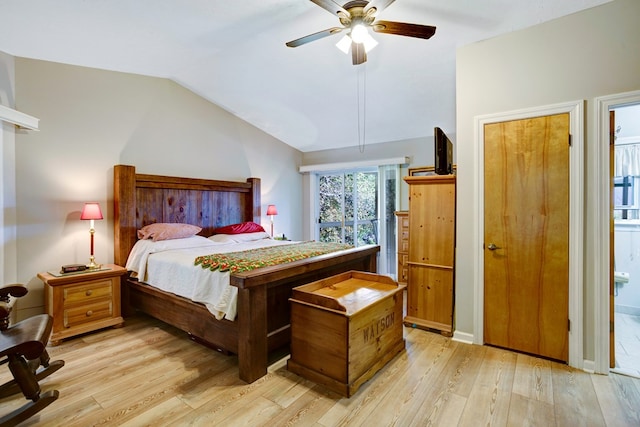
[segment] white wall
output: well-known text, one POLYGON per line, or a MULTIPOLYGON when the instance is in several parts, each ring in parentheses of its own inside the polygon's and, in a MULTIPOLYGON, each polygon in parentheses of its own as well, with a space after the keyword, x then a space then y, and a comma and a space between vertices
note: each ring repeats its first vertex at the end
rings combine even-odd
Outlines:
POLYGON ((302 178, 296 169, 301 162, 301 153, 169 80, 26 59, 15 57, 16 101, 22 110, 40 119, 40 131, 16 135, 17 261, 17 278, 31 287, 30 300, 19 305, 20 318, 43 310, 42 284, 36 277, 37 272, 60 268, 64 264, 89 262, 89 224, 78 219, 84 201, 98 201, 101 205, 106 220, 96 222, 96 262, 113 262, 113 164, 132 164, 141 173, 243 181, 248 177, 260 177, 262 181, 262 202, 263 226, 269 226, 265 205, 275 203, 279 211, 274 232, 301 238, 302 198, 302 178))
POLYGON ((472 246, 472 237, 477 232, 472 209, 467 209, 474 197, 473 191, 476 172, 475 168, 473 122, 475 116, 587 99, 585 139, 585 233, 584 308, 585 312, 584 335, 584 358, 593 360, 594 354, 594 315, 593 311, 596 286, 602 286, 594 282, 593 262, 594 248, 599 244, 594 233, 594 202, 592 196, 597 190, 588 166, 596 154, 597 136, 593 129, 595 121, 593 99, 599 96, 637 90, 640 86, 640 29, 637 21, 640 14, 640 0, 617 0, 610 3, 546 23, 460 48, 457 53, 457 146, 458 185, 456 287, 456 331, 472 334, 474 325, 473 281, 478 248, 472 246))

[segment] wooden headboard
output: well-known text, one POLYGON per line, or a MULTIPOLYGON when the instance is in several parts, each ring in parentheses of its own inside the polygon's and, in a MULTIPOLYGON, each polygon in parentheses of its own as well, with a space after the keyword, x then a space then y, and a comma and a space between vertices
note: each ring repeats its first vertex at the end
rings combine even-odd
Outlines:
POLYGON ((221 226, 248 221, 261 222, 261 195, 259 178, 248 178, 246 182, 238 182, 140 174, 136 174, 134 165, 115 165, 114 170, 114 263, 124 266, 130 251, 137 240, 137 230, 146 225, 153 223, 189 223, 203 228, 201 235, 210 236, 214 229, 221 226))

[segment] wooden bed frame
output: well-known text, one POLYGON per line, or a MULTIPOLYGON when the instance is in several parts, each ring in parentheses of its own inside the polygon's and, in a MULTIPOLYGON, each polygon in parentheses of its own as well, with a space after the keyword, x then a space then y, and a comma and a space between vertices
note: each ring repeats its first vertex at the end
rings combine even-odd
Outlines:
MULTIPOLYGON (((369 245, 275 266, 265 267, 231 276, 231 285, 238 287, 237 316, 235 321, 218 320, 202 305, 129 278, 123 280, 123 311, 125 315, 138 311, 143 312, 185 331, 195 340, 224 351, 237 354, 240 379, 250 383, 267 374, 269 352, 288 346, 290 339, 290 313, 289 298, 293 287, 350 270, 376 272, 379 246, 369 245)), ((247 221, 261 223, 260 178, 250 178, 245 182, 237 182, 138 174, 133 166, 117 164, 114 168, 114 260, 117 265, 125 266, 128 255, 137 239, 137 230, 150 223, 169 222, 190 223, 203 228, 202 235, 209 236, 216 227, 247 221)))

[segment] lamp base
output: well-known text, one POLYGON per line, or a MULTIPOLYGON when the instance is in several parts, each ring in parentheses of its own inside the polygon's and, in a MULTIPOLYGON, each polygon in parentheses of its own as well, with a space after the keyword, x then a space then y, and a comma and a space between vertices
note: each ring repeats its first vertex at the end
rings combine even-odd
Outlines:
POLYGON ((90 258, 90 262, 87 265, 87 269, 99 269, 103 266, 101 264, 97 264, 95 261, 95 259, 92 255, 90 258))

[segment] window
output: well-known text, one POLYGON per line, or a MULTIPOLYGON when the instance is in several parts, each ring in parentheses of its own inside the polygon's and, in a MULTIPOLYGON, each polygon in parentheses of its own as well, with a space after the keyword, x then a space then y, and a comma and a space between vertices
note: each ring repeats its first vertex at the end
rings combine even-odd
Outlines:
POLYGON ((613 201, 614 207, 614 219, 639 219, 638 210, 639 208, 637 203, 640 184, 639 181, 640 177, 632 176, 615 176, 614 181, 613 201))
POLYGON ((342 242, 358 246, 369 244, 377 244, 379 239, 378 232, 378 174, 376 169, 367 171, 356 171, 340 173, 322 174, 318 175, 318 240, 325 242, 342 242))

